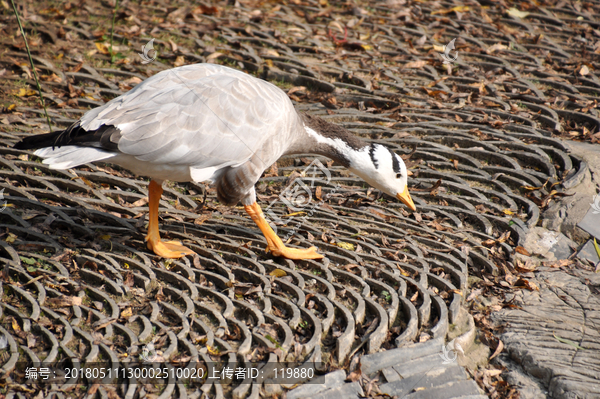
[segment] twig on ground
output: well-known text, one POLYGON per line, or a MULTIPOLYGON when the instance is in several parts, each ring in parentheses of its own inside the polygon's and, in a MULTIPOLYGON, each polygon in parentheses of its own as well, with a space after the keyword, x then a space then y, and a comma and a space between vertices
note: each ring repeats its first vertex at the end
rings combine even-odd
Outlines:
POLYGON ((116 15, 119 4, 119 0, 116 0, 115 7, 113 10, 113 15, 111 29, 110 46, 111 64, 114 63, 115 57, 113 51, 113 43, 114 27, 116 15))
POLYGON ((31 54, 26 37, 25 32, 21 23, 20 19, 14 0, 11 0, 12 7, 15 15, 23 38, 25 43, 26 49, 35 80, 40 98, 43 109, 46 117, 50 132, 52 132, 52 129, 50 119, 48 115, 43 96, 41 88, 31 54))

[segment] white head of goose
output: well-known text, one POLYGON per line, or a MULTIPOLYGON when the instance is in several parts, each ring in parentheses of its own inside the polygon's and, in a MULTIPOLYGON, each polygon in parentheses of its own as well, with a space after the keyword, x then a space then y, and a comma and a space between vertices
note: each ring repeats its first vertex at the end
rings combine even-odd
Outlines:
POLYGON ((271 254, 292 259, 316 259, 324 257, 315 248, 299 249, 286 247, 269 226, 256 199, 254 186, 265 169, 285 154, 314 153, 326 156, 340 163, 380 190, 399 199, 412 210, 416 209, 407 189, 407 169, 400 157, 379 144, 367 144, 343 128, 313 116, 298 114, 286 94, 274 85, 231 68, 212 64, 196 64, 163 71, 144 81, 128 92, 84 114, 79 121, 63 131, 27 137, 13 147, 19 149, 38 149, 35 153, 54 169, 66 169, 97 161, 113 163, 152 179, 149 185, 149 224, 146 239, 148 248, 161 257, 176 258, 195 253, 179 243, 161 241, 158 226, 158 210, 163 181, 210 181, 215 184, 219 201, 228 205, 242 204, 264 235, 271 254))

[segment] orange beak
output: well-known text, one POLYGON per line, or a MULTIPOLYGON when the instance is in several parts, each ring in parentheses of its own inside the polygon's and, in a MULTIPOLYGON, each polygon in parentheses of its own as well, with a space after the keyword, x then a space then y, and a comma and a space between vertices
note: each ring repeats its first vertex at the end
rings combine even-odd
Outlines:
POLYGON ((403 203, 409 207, 412 211, 416 211, 417 210, 411 197, 409 194, 408 189, 406 186, 404 190, 402 193, 398 193, 396 197, 403 203))

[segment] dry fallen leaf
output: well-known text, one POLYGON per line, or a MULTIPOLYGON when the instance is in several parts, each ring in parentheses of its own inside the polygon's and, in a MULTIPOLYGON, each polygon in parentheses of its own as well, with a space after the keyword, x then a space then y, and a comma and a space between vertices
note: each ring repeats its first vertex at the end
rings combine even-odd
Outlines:
POLYGON ((529 280, 524 279, 520 279, 515 282, 514 286, 519 287, 523 287, 531 291, 539 291, 539 287, 536 284, 529 280))
POLYGON ((184 56, 177 56, 175 61, 173 65, 176 67, 179 67, 185 65, 185 60, 184 56))
POLYGON ((354 382, 359 380, 361 376, 362 373, 359 367, 358 369, 349 374, 347 378, 346 379, 347 382, 354 382))
POLYGON ((17 236, 15 234, 11 233, 10 232, 4 241, 10 244, 14 243, 17 238, 17 236))
POLYGON ((200 5, 200 6, 196 8, 191 12, 194 14, 214 15, 219 13, 219 9, 218 8, 214 6, 210 6, 200 5))
POLYGON ((531 256, 531 255, 525 248, 521 246, 517 246, 514 250, 520 254, 527 256, 531 256))
POLYGON ((508 48, 507 46, 500 43, 498 43, 489 47, 486 52, 489 54, 491 54, 496 51, 505 50, 509 49, 508 48))
POLYGON ((408 63, 404 65, 404 68, 416 68, 414 69, 423 68, 427 63, 428 62, 421 60, 417 60, 419 61, 413 61, 408 63))
POLYGON ((344 249, 353 251, 355 248, 354 244, 340 241, 336 243, 337 246, 344 249))
POLYGON ((589 74, 590 72, 589 68, 585 65, 583 65, 580 70, 579 73, 580 75, 585 76, 589 74))
POLYGON ((489 360, 493 359, 495 357, 501 353, 504 347, 504 345, 502 341, 500 340, 498 340, 498 344, 496 349, 492 355, 489 360))
POLYGON ((103 54, 109 54, 110 52, 108 47, 106 43, 98 42, 96 42, 95 45, 98 51, 103 54))
POLYGON ((29 88, 22 88, 15 94, 19 97, 24 97, 33 96, 37 94, 38 93, 34 90, 29 88))
POLYGON ((207 62, 208 61, 214 59, 215 59, 224 55, 224 54, 219 52, 215 52, 206 57, 207 62))
POLYGON ((132 207, 141 207, 146 205, 147 203, 148 205, 148 197, 144 197, 136 201, 131 204, 132 207))
POLYGON ((529 12, 521 11, 514 7, 507 10, 507 14, 511 16, 516 17, 521 19, 527 17, 529 14, 529 12))
POLYGON ((454 12, 458 13, 459 12, 466 12, 470 10, 469 6, 461 5, 462 6, 457 6, 450 9, 441 10, 437 10, 432 12, 431 15, 441 14, 443 15, 448 14, 454 12))
POLYGON ((74 306, 78 306, 82 304, 82 297, 61 295, 60 297, 54 298, 47 298, 46 303, 52 308, 56 308, 74 306))
POLYGON ((287 274, 284 270, 280 269, 275 269, 268 274, 275 277, 282 277, 287 276, 287 274))

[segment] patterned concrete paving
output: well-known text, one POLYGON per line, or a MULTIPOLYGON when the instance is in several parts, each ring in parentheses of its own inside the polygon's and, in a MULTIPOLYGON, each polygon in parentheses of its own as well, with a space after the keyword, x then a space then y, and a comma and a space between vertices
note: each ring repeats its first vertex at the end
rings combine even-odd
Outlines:
POLYGON ((147 181, 111 165, 91 165, 67 171, 51 171, 30 153, 9 148, 23 136, 48 130, 34 92, 35 85, 11 11, 5 7, 0 15, 2 91, 0 181, 7 207, 0 214, 0 257, 3 297, 0 306, 1 395, 8 397, 230 397, 347 398, 351 396, 425 398, 536 397, 596 397, 600 359, 598 331, 598 280, 589 240, 595 234, 593 207, 600 170, 595 164, 599 125, 597 102, 600 43, 599 5, 591 3, 467 3, 400 1, 352 3, 292 0, 282 3, 242 2, 193 5, 183 2, 122 2, 116 19, 114 64, 107 49, 112 7, 100 4, 27 6, 23 14, 53 129, 65 128, 87 111, 130 89, 146 77, 175 66, 199 62, 219 63, 241 69, 281 86, 301 110, 339 124, 368 141, 379 141, 403 155, 412 173, 409 186, 419 212, 413 214, 331 161, 308 154, 281 159, 257 184, 258 198, 281 234, 297 247, 317 246, 327 257, 322 261, 291 262, 264 253, 264 240, 242 209, 220 206, 213 191, 201 184, 172 184, 163 196, 161 234, 183 241, 199 255, 171 262, 153 256, 144 246, 147 181), (25 379, 25 367, 51 367, 59 372, 76 367, 135 367, 146 360, 173 367, 259 368, 286 363, 316 370, 317 377, 264 383, 256 380, 219 381, 211 378, 150 384, 135 378, 102 385, 90 379, 45 381, 25 379), (153 38, 158 59, 144 64, 139 48, 153 38), (301 205, 293 192, 298 178, 310 191, 301 205), (444 45, 455 39, 455 49, 444 53, 444 45))

